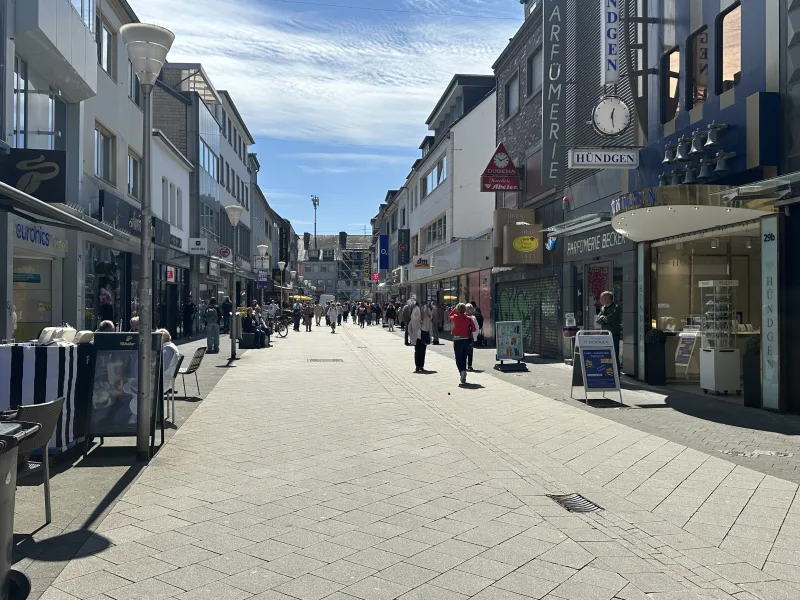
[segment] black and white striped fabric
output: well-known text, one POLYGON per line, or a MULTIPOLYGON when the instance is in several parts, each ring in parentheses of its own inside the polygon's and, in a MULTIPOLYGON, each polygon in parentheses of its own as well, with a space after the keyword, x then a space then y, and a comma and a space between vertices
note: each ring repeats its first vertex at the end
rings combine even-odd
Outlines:
MULTIPOLYGON (((38 404, 55 400, 61 397, 65 398, 62 414, 50 443, 50 450, 64 451, 76 441, 76 431, 82 434, 85 428, 76 412, 76 387, 78 380, 78 345, 54 346, 7 345, 0 347, 0 411, 21 405, 38 404)), ((85 414, 85 409, 77 412, 85 414)), ((85 401, 88 406, 88 397, 85 401)))

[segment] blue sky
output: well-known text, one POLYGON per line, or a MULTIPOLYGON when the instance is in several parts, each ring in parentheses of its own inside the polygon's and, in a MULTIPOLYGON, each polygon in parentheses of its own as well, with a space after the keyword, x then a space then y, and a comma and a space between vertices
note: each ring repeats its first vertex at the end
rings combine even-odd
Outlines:
POLYGON ((518 0, 168 0, 130 0, 141 21, 156 23, 174 31, 177 39, 167 59, 176 62, 201 62, 217 88, 228 90, 257 142, 255 149, 262 167, 258 180, 272 207, 293 223, 297 233, 313 229, 312 193, 321 197, 317 227, 320 233, 362 233, 388 189, 400 187, 419 153, 418 146, 427 132, 424 122, 455 72, 490 74, 492 64, 522 22, 523 9, 518 0))

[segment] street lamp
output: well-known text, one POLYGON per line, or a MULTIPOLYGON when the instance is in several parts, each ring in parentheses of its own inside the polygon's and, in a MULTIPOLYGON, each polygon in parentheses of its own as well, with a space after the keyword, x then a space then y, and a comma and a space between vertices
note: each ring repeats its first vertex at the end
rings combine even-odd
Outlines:
POLYGON ((151 94, 175 37, 171 31, 155 25, 133 23, 121 26, 119 33, 125 44, 133 69, 139 80, 143 105, 143 123, 141 212, 143 216, 140 246, 139 323, 137 413, 137 454, 140 460, 148 460, 150 456, 150 411, 152 400, 152 252, 152 210, 150 169, 152 130, 152 111, 151 94))
MULTIPOLYGON (((224 207, 229 220, 234 229, 234 248, 231 254, 232 259, 231 278, 231 291, 234 303, 233 310, 235 315, 239 303, 239 299, 235 293, 236 252, 238 247, 238 226, 244 207, 238 204, 232 204, 224 207)), ((238 323, 238 318, 234 318, 232 314, 232 325, 230 329, 231 345, 231 360, 236 360, 236 331, 238 323)))
POLYGON ((290 273, 290 284, 292 292, 294 292, 294 282, 297 272, 296 270, 291 270, 290 273))
POLYGON ((280 279, 281 289, 280 310, 282 314, 284 308, 283 297, 283 291, 285 284, 285 275, 284 271, 286 266, 286 261, 279 261, 278 264, 281 274, 281 281, 280 279))
POLYGON ((314 245, 315 251, 317 248, 317 209, 319 205, 320 201, 319 197, 313 194, 311 198, 314 209, 314 245))

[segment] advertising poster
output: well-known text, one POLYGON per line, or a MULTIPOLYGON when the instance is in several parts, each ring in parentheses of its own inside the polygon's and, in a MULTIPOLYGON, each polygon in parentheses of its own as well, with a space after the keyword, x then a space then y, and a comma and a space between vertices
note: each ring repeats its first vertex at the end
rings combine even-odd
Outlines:
POLYGON ((691 361, 697 337, 697 333, 686 333, 681 335, 680 333, 678 345, 675 355, 675 362, 676 366, 688 367, 691 361))
MULTIPOLYGON (((87 435, 97 437, 134 436, 137 431, 138 357, 139 334, 134 332, 122 333, 96 333, 94 338, 95 366, 88 430, 87 435)), ((161 333, 152 333, 152 370, 153 414, 155 414, 156 402, 161 396, 161 357, 162 337, 161 333)))
POLYGON ((507 360, 514 360, 521 361, 524 357, 522 331, 522 322, 498 322, 496 325, 496 343, 497 349, 496 360, 500 361, 507 360))
POLYGON ((617 385, 614 370, 614 365, 615 359, 613 353, 613 348, 604 347, 602 348, 588 348, 582 350, 582 360, 585 379, 585 387, 589 390, 617 390, 617 385))

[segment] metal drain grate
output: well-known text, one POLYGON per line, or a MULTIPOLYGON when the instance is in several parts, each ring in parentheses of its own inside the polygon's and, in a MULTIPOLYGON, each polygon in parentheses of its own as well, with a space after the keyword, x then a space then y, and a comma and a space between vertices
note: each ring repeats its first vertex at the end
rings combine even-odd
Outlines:
POLYGON ((308 359, 306 360, 310 363, 342 363, 345 361, 342 359, 308 359))
POLYGON ((601 506, 597 505, 579 494, 573 493, 574 494, 562 495, 549 495, 547 496, 570 512, 587 513, 602 510, 601 506))
POLYGON ((740 457, 757 458, 762 456, 767 457, 772 457, 789 458, 793 457, 793 453, 759 450, 758 449, 751 451, 727 450, 719 451, 728 455, 740 457))

